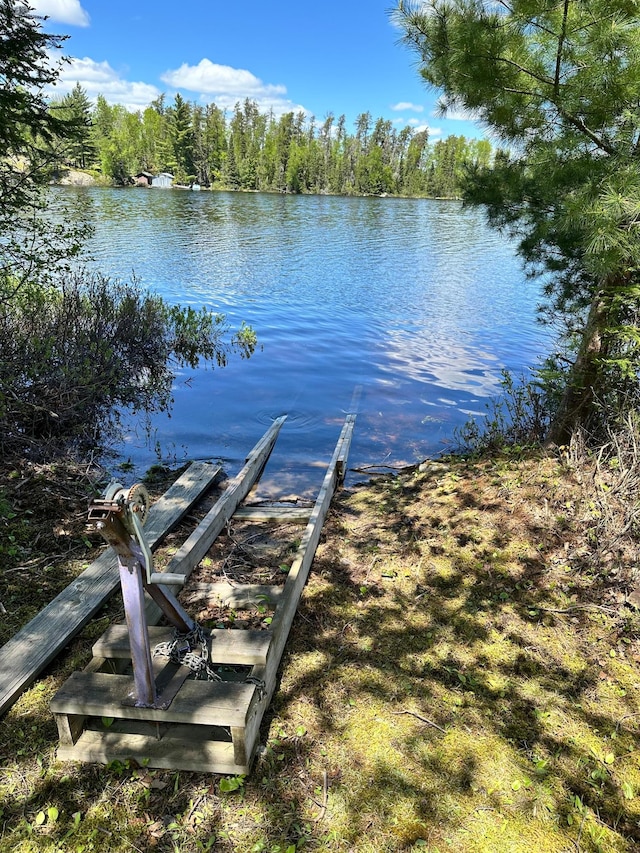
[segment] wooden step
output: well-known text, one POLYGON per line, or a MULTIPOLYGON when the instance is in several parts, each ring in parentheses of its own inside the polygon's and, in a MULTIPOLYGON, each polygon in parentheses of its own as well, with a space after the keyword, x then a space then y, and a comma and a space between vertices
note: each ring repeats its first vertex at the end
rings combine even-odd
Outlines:
POLYGON ((312 508, 267 506, 244 506, 238 508, 233 515, 233 520, 246 520, 256 522, 275 522, 286 523, 284 522, 305 524, 308 522, 311 515, 312 508))
POLYGON ((210 682, 189 680, 184 683, 168 709, 162 710, 123 705, 123 701, 134 692, 134 676, 92 672, 75 672, 63 685, 51 702, 51 710, 57 714, 78 715, 164 722, 187 723, 206 726, 244 726, 250 702, 256 688, 253 684, 233 682, 210 682))
MULTIPOLYGON (((211 632, 211 662, 215 664, 244 665, 265 664, 271 637, 270 631, 230 629, 215 629, 211 632)), ((97 658, 114 659, 131 658, 131 653, 127 625, 111 625, 93 647, 93 656, 97 658)), ((152 649, 159 643, 170 641, 174 630, 170 627, 149 627, 149 638, 152 649)))
POLYGON ((170 731, 159 739, 152 731, 147 735, 85 730, 75 744, 60 744, 56 757, 61 761, 81 761, 107 764, 115 760, 124 761, 134 759, 142 766, 175 770, 238 775, 250 772, 247 763, 237 764, 234 758, 234 745, 230 743, 196 737, 200 728, 181 726, 173 726, 170 731))

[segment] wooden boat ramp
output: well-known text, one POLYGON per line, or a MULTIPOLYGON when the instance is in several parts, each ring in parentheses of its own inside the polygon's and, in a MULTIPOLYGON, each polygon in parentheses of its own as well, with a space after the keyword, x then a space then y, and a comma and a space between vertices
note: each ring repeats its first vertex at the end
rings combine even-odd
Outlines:
POLYGON ((102 763, 132 759, 151 767, 233 774, 248 774, 258 742, 260 725, 275 690, 278 668, 333 494, 343 481, 356 415, 347 415, 316 501, 305 508, 276 501, 261 506, 242 504, 264 467, 286 417, 277 419, 249 455, 244 466, 162 571, 156 569, 141 526, 148 509, 143 488, 135 486, 128 490, 118 484, 90 507, 89 517, 116 552, 127 623, 111 626, 93 647, 93 658, 84 671, 72 674, 50 703, 59 728, 59 759, 102 763), (282 543, 282 532, 298 531, 289 542, 282 543), (189 614, 195 607, 199 621, 189 614))

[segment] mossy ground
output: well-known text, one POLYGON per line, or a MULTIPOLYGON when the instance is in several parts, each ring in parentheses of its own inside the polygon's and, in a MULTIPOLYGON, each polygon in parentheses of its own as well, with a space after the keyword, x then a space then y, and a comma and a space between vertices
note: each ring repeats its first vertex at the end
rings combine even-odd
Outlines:
POLYGON ((263 747, 249 778, 230 780, 211 775, 148 770, 142 767, 59 764, 55 758, 57 735, 47 704, 65 677, 88 661, 90 643, 117 613, 117 601, 93 621, 46 674, 13 706, 0 727, 1 851, 289 851, 384 851, 419 850, 464 853, 640 850, 640 619, 626 604, 616 563, 599 564, 589 546, 594 510, 587 486, 556 458, 534 456, 436 463, 342 493, 334 502, 285 654, 280 682, 262 733, 263 747))

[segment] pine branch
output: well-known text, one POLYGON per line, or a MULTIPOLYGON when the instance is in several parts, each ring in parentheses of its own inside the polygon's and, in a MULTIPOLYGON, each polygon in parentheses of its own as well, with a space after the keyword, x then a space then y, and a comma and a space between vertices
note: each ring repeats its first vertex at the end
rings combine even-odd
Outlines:
POLYGON ((560 89, 560 78, 562 55, 566 33, 569 4, 569 0, 564 0, 563 18, 561 31, 559 36, 557 53, 556 58, 556 63, 554 85, 554 91, 556 99, 558 97, 560 89))

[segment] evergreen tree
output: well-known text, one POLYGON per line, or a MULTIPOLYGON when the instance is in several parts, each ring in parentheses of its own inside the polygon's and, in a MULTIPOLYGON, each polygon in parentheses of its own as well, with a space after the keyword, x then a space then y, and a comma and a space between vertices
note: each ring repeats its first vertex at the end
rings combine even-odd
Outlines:
POLYGON ((205 108, 204 123, 204 144, 207 160, 207 168, 209 179, 212 183, 221 180, 223 166, 226 156, 227 147, 226 134, 226 124, 224 114, 215 104, 210 104, 205 108))
POLYGON ((233 145, 229 145, 223 166, 223 179, 225 184, 232 189, 240 189, 241 183, 233 145))
POLYGON ((413 129, 409 126, 405 126, 397 136, 393 160, 394 164, 394 181, 399 193, 407 194, 407 179, 408 157, 413 135, 413 129))
POLYGON ((166 165, 173 174, 178 183, 188 183, 195 178, 193 143, 192 109, 190 104, 183 99, 178 92, 174 99, 174 103, 167 111, 167 133, 169 149, 169 158, 166 165))
POLYGON ((563 317, 571 356, 550 437, 557 442, 565 441, 576 426, 595 426, 630 403, 637 406, 640 362, 640 245, 637 225, 640 208, 640 13, 637 0, 517 0, 493 2, 489 0, 431 0, 413 4, 401 2, 395 14, 407 45, 417 54, 423 79, 443 92, 443 107, 466 108, 494 132, 513 153, 502 153, 492 166, 478 167, 467 187, 467 199, 486 205, 492 223, 517 235, 522 256, 534 271, 549 273, 547 315, 555 321, 563 317))
POLYGON ((59 100, 50 103, 50 111, 58 118, 63 118, 65 122, 73 127, 73 135, 69 136, 66 132, 64 139, 59 141, 58 153, 62 152, 62 156, 69 164, 82 169, 87 168, 93 164, 96 156, 96 149, 93 141, 92 126, 92 106, 83 87, 77 82, 72 91, 59 100))
POLYGON ((348 172, 347 153, 347 146, 346 119, 343 113, 338 119, 333 147, 333 152, 332 161, 329 179, 330 183, 330 191, 334 193, 345 193, 347 190, 348 172))
POLYGON ((57 63, 51 57, 60 48, 65 38, 43 33, 31 7, 13 0, 0 0, 0 118, 0 194, 0 210, 9 213, 13 210, 19 210, 32 201, 34 190, 46 183, 49 177, 48 168, 57 156, 54 148, 56 141, 73 133, 75 129, 65 117, 59 117, 51 112, 43 92, 45 87, 54 83, 59 76, 62 60, 57 63))
POLYGON ((263 146, 259 160, 258 169, 258 175, 259 187, 264 190, 270 190, 275 188, 276 180, 276 176, 279 172, 277 159, 278 155, 277 139, 278 133, 278 127, 273 112, 271 111, 268 118, 263 146))
POLYGON ((57 116, 51 111, 44 95, 44 89, 57 81, 63 60, 56 61, 55 55, 65 38, 42 33, 39 19, 27 3, 10 0, 0 0, 0 165, 0 306, 4 306, 38 275, 44 282, 55 276, 56 268, 79 250, 78 234, 65 225, 55 226, 41 215, 44 204, 43 189, 49 182, 52 171, 62 154, 58 141, 76 136, 77 126, 65 116, 57 116))
POLYGON ((287 188, 287 166, 290 154, 292 141, 294 137, 294 113, 290 112, 283 115, 278 122, 275 137, 275 170, 274 180, 275 184, 274 188, 283 193, 287 188))
POLYGON ((322 150, 322 168, 319 174, 320 190, 324 192, 331 192, 331 187, 330 177, 332 170, 333 147, 332 130, 333 132, 334 117, 333 113, 329 113, 326 118, 320 130, 319 142, 322 150))

